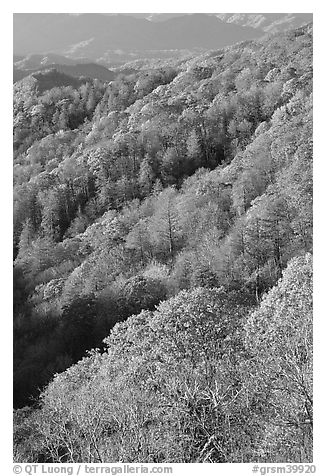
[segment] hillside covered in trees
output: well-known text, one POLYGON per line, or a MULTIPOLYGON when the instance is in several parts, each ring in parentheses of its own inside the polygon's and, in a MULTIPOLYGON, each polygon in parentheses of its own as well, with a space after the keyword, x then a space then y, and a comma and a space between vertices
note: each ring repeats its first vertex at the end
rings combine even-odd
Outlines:
POLYGON ((120 74, 112 81, 71 77, 54 70, 35 73, 14 84, 14 439, 14 459, 19 462, 304 462, 312 459, 312 28, 308 26, 184 59, 133 65, 133 74, 120 74))

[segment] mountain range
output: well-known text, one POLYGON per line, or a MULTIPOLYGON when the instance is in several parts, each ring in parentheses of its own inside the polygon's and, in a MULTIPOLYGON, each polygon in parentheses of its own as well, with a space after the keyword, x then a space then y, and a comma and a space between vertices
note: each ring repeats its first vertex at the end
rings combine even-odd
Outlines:
POLYGON ((50 52, 75 58, 87 57, 93 60, 99 60, 109 50, 157 50, 195 48, 216 49, 245 40, 251 39, 261 36, 264 31, 273 32, 293 26, 297 26, 312 20, 312 15, 308 14, 157 14, 146 14, 145 19, 136 14, 124 15, 86 14, 74 15, 70 14, 36 13, 18 13, 13 16, 14 40, 14 53, 18 55, 24 55, 50 52))
MULTIPOLYGON (((214 16, 228 23, 234 23, 243 26, 249 26, 254 28, 258 28, 264 31, 274 33, 301 26, 301 25, 312 21, 312 14, 308 13, 205 13, 209 16, 214 16)), ((153 22, 161 22, 173 18, 192 14, 178 13, 131 13, 121 15, 128 15, 149 20, 153 22)), ((116 14, 104 14, 112 16, 116 14)))
POLYGON ((195 48, 219 48, 236 42, 254 38, 262 33, 256 29, 224 22, 216 17, 203 14, 185 15, 158 22, 153 22, 146 19, 123 15, 109 16, 98 14, 69 15, 65 14, 14 14, 14 54, 45 53, 49 51, 74 57, 86 56, 92 59, 100 59, 107 50, 153 50, 195 48))
POLYGON ((263 30, 265 32, 274 33, 283 31, 292 28, 299 27, 305 23, 312 22, 313 15, 309 13, 286 13, 288 14, 280 13, 228 13, 222 14, 220 13, 215 15, 221 20, 230 23, 240 25, 246 27, 250 27, 263 30))
POLYGON ((312 20, 312 14, 273 13, 231 14, 140 13, 122 14, 88 14, 18 13, 13 15, 13 37, 14 61, 13 80, 16 82, 38 71, 55 70, 59 73, 76 78, 84 77, 110 81, 114 79, 118 73, 123 72, 126 62, 128 69, 136 67, 137 60, 162 60, 174 58, 181 58, 211 49, 216 50, 239 42, 257 38, 269 33, 273 33, 299 26, 312 20))

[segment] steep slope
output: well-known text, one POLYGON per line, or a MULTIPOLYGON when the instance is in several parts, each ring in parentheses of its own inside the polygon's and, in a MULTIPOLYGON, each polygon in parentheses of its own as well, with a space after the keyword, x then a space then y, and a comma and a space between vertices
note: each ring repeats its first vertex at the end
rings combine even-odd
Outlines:
POLYGON ((185 290, 191 291, 197 287, 222 287, 241 306, 258 306, 266 292, 277 283, 289 261, 312 251, 312 29, 310 25, 298 29, 172 62, 162 67, 139 71, 131 76, 117 78, 108 85, 92 80, 78 87, 55 88, 36 95, 31 89, 16 92, 14 103, 15 194, 14 203, 15 292, 15 405, 23 407, 56 372, 64 370, 83 356, 86 350, 100 345, 115 324, 144 309, 151 310, 160 302, 185 290))

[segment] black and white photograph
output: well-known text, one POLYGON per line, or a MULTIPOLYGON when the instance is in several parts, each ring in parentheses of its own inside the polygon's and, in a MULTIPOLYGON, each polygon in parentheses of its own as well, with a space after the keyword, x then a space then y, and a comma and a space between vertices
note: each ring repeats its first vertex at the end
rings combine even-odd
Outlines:
MULTIPOLYGON (((135 472, 177 473, 174 463, 249 463, 247 474, 265 475, 271 472, 316 473, 313 439, 313 69, 313 7, 309 13, 200 13, 200 2, 189 12, 167 13, 153 2, 154 13, 110 13, 110 3, 99 12, 12 13, 13 29, 13 458, 15 474, 57 473, 84 474, 111 467, 111 474, 135 472)), ((227 2, 213 8, 228 8, 227 2)))

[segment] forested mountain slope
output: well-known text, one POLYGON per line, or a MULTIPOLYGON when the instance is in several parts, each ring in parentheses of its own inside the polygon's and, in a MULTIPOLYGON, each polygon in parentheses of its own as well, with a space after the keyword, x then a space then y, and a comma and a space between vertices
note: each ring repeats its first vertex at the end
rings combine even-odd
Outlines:
POLYGON ((32 408, 16 412, 16 459, 30 461, 85 461, 87 449, 91 461, 191 462, 196 461, 306 461, 311 458, 311 297, 312 207, 312 25, 237 45, 118 78, 108 83, 95 80, 43 91, 31 84, 16 83, 14 103, 14 293, 14 368, 15 406, 33 405, 30 399, 57 373, 65 370, 96 346, 101 349, 55 378, 32 408), (63 407, 54 428, 51 413, 60 403, 63 407), (96 408, 93 424, 89 419, 89 408, 96 408), (289 391, 285 407, 278 400, 289 391), (248 378, 254 368, 258 373, 254 381, 248 378), (280 351, 287 347, 289 362, 280 351), (64 440, 68 426, 70 443, 64 440), (106 352, 102 339, 108 336, 106 352))

